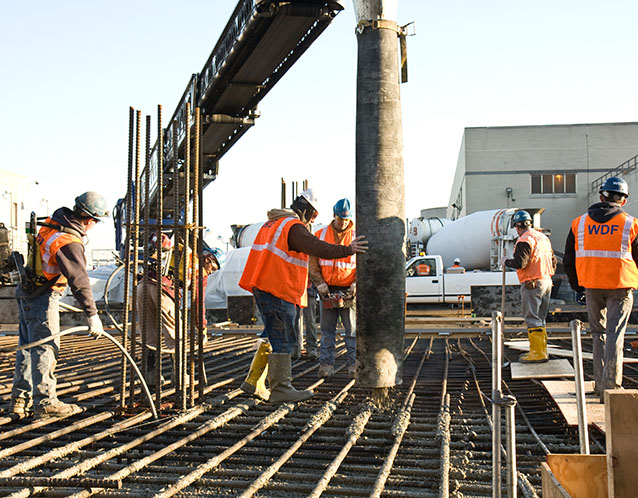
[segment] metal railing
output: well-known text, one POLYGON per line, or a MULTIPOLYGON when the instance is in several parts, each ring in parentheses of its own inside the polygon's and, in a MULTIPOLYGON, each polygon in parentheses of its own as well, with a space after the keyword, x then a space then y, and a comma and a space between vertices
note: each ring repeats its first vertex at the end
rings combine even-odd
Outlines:
POLYGON ((591 183, 591 188, 592 192, 597 192, 602 184, 609 178, 613 176, 624 176, 632 171, 636 170, 638 163, 638 155, 636 155, 615 168, 607 172, 607 173, 596 179, 591 183))

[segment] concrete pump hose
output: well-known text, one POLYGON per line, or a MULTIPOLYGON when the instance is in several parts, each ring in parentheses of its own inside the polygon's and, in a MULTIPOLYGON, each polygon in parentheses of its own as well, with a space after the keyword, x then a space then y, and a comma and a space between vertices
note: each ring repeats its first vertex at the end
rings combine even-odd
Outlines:
MULTIPOLYGON (((128 352, 125 349, 116 339, 107 332, 103 332, 102 336, 110 340, 122 353, 124 355, 135 372, 141 384, 153 415, 154 419, 158 419, 157 412, 151 394, 145 381, 139 369, 128 352)), ((51 341, 62 336, 76 332, 88 332, 89 328, 86 326, 77 326, 66 329, 50 336, 28 344, 8 347, 1 350, 4 352, 19 351, 32 348, 51 341)))

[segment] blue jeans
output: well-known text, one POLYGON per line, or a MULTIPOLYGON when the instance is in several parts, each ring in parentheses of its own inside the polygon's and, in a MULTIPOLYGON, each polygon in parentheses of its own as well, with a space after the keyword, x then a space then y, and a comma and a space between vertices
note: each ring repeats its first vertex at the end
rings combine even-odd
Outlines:
POLYGON ((320 311, 321 345, 320 350, 320 364, 335 365, 336 331, 337 323, 340 318, 345 330, 345 335, 344 339, 346 346, 346 361, 348 366, 354 366, 356 359, 356 316, 355 307, 325 309, 322 304, 320 311))
POLYGON ((260 336, 264 338, 268 338, 274 353, 281 353, 290 354, 297 343, 298 330, 299 326, 300 308, 294 304, 277 297, 269 293, 253 288, 253 294, 264 325, 264 330, 260 336))
MULTIPOLYGON (((12 391, 12 398, 24 398, 28 401, 32 396, 35 407, 43 401, 52 402, 57 401, 56 390, 56 380, 54 373, 57 363, 60 344, 60 339, 58 338, 39 346, 17 352, 12 391)), ((18 285, 16 295, 19 311, 19 344, 24 345, 48 337, 59 332, 59 304, 60 294, 49 290, 42 295, 34 298, 25 298, 23 289, 18 285)))

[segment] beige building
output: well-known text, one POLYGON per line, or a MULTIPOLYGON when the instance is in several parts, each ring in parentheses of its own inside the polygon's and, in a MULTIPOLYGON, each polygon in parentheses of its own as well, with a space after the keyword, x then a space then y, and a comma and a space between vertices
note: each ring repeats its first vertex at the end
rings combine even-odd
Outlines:
POLYGON ((0 171, 0 223, 3 223, 9 232, 9 239, 10 247, 26 256, 27 250, 27 240, 25 228, 30 219, 31 211, 36 212, 40 217, 48 213, 48 200, 44 198, 42 189, 37 181, 31 178, 5 171, 0 171))
POLYGON ((624 177, 629 182, 630 196, 626 209, 632 216, 638 216, 638 176, 636 172, 636 160, 638 152, 638 123, 604 123, 597 124, 466 128, 463 137, 456 172, 446 213, 448 218, 455 219, 477 211, 511 207, 522 208, 544 208, 541 225, 550 230, 554 250, 562 253, 571 222, 577 216, 585 212, 590 204, 598 201, 598 188, 602 177, 616 175, 624 177))

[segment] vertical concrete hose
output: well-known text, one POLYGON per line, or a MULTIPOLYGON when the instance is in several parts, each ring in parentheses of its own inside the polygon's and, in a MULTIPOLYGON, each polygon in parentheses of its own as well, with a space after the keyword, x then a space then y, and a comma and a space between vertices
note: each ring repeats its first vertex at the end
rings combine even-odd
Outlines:
MULTIPOLYGON (((112 336, 109 333, 105 332, 101 335, 110 340, 122 353, 131 365, 135 372, 141 384, 154 418, 159 419, 148 387, 141 373, 134 360, 119 342, 112 336)), ((88 334, 89 328, 86 326, 77 326, 64 330, 45 338, 23 345, 12 346, 1 349, 2 352, 15 352, 36 347, 66 335, 77 332, 87 332, 88 334)))

